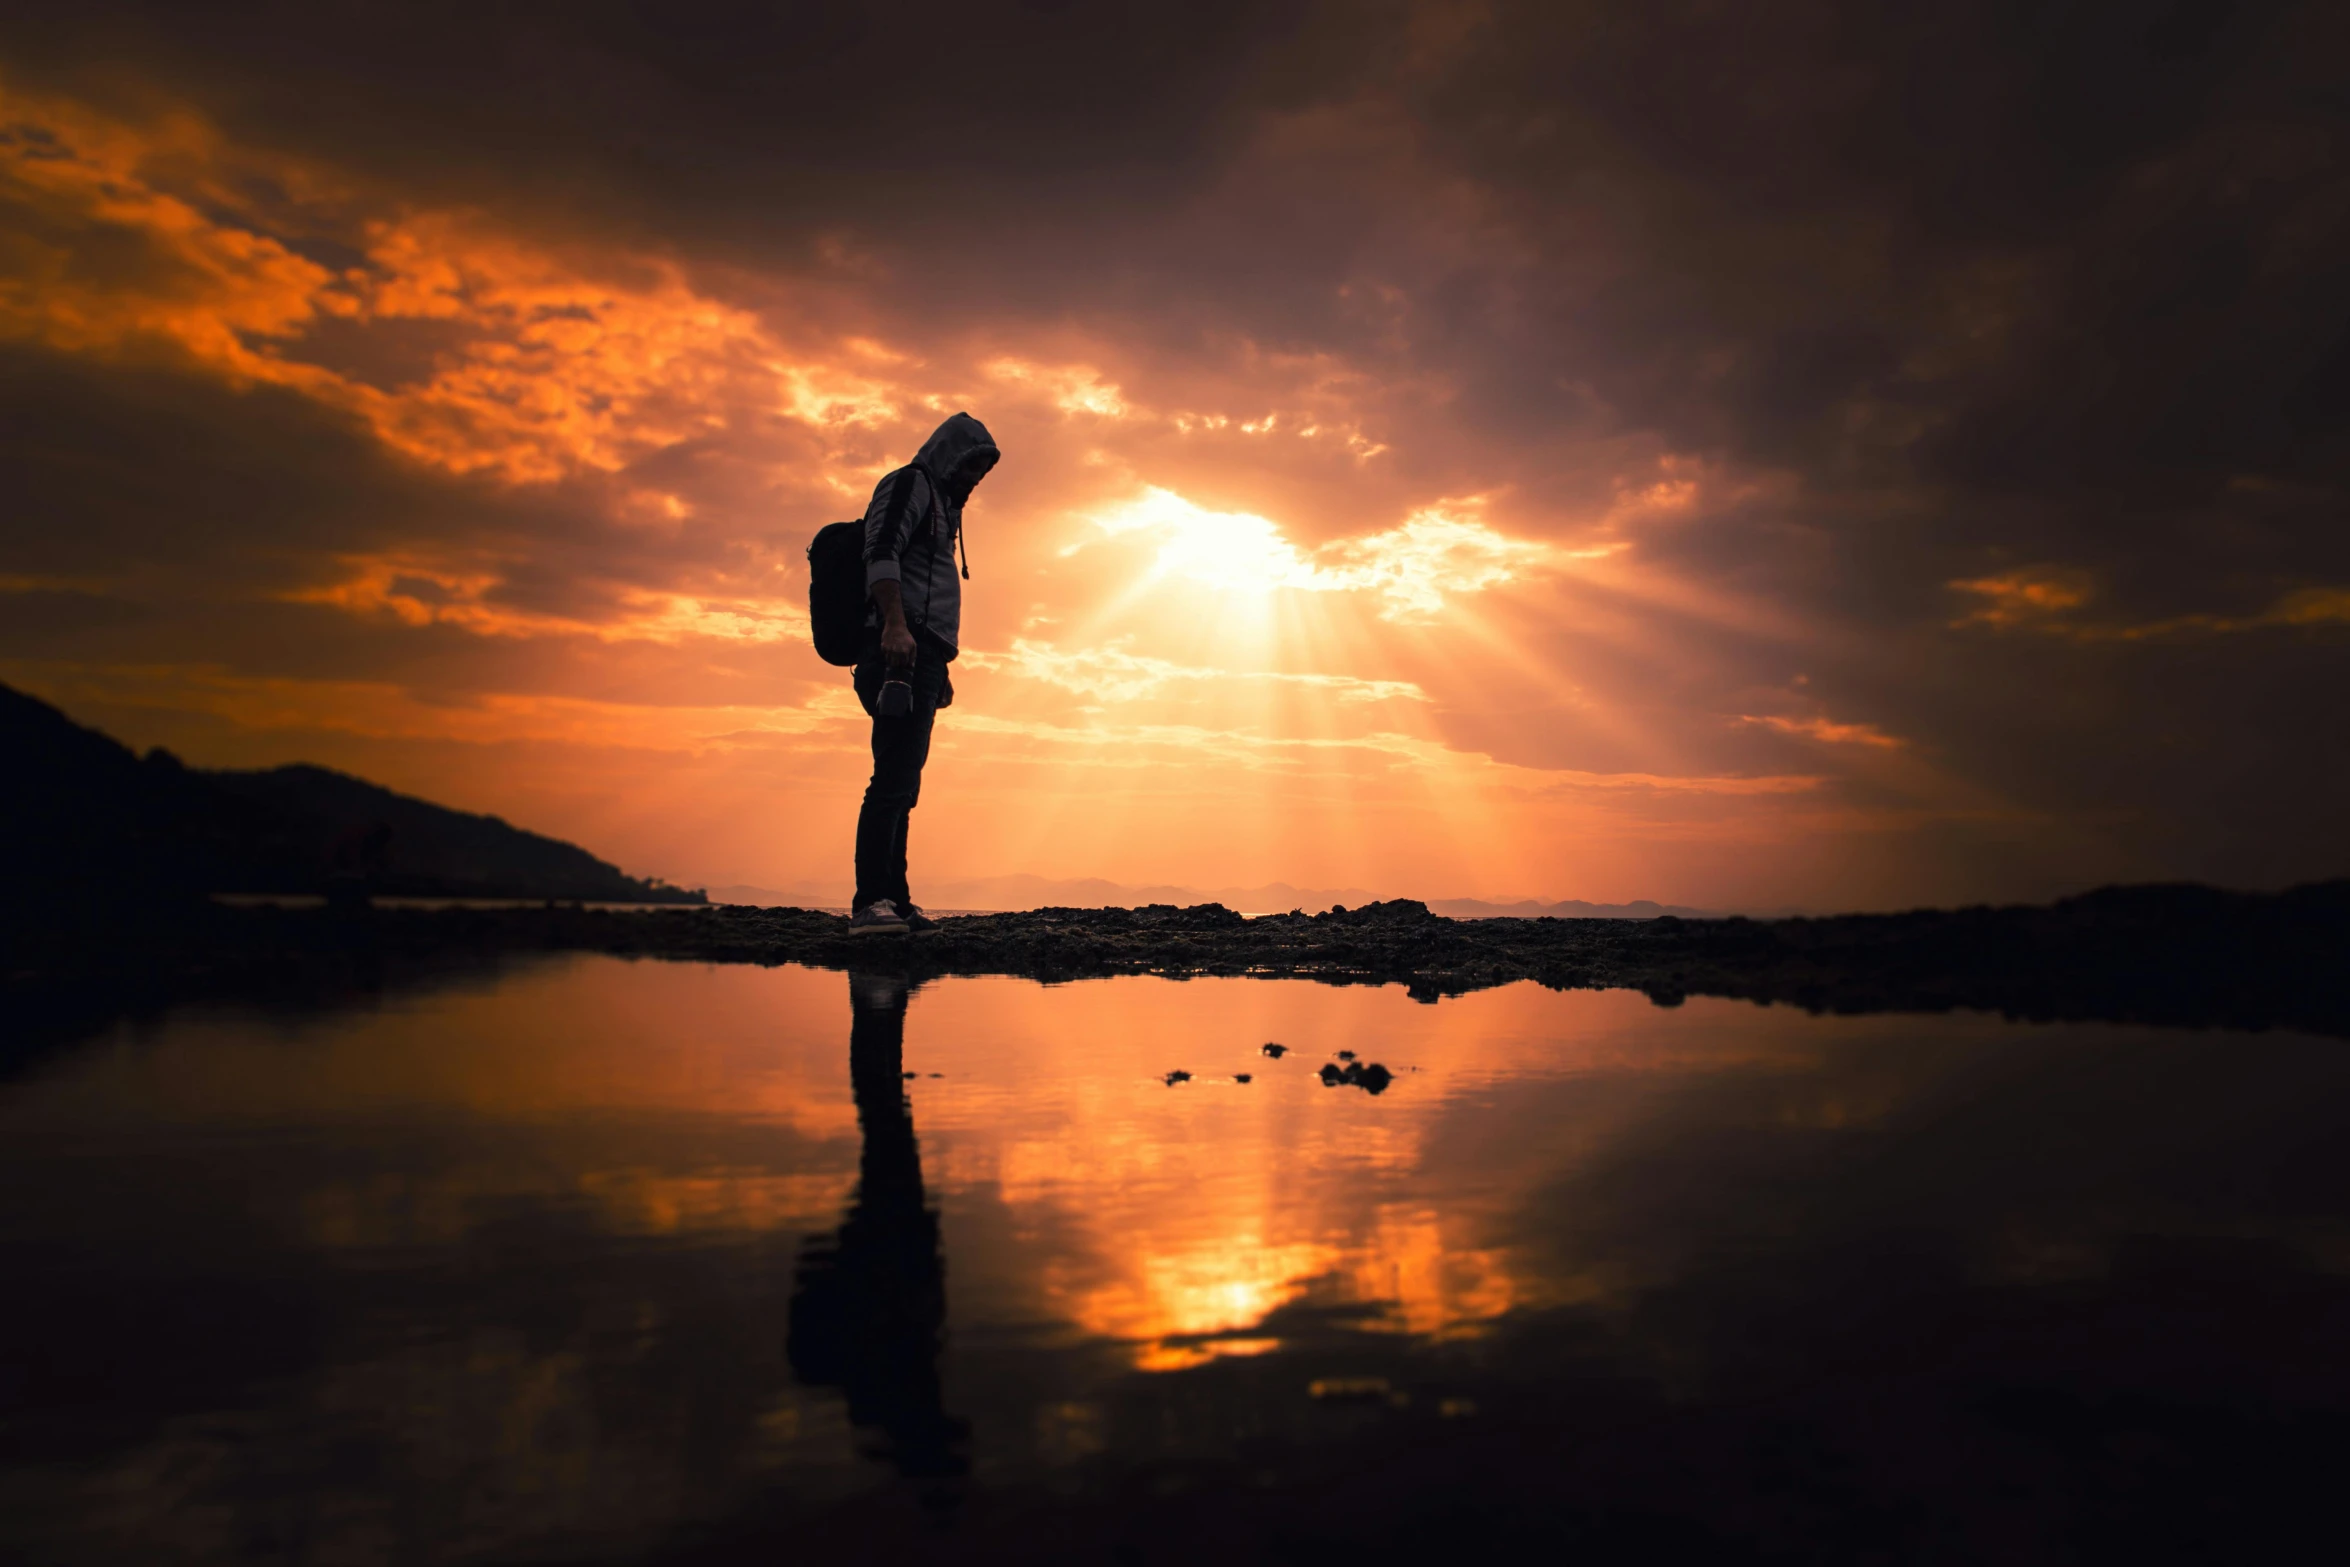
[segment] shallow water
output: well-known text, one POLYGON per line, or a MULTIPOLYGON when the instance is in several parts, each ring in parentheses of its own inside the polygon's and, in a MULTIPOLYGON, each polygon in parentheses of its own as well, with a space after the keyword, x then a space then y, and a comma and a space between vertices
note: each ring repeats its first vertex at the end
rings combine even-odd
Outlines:
POLYGON ((2350 1053, 2308 1037, 2011 1024, 1977 1015, 1823 1018, 1730 1002, 1513 987, 1422 1006, 1399 990, 1244 980, 938 980, 911 995, 889 977, 575 957, 331 1010, 189 1009, 50 1058, 0 1091, 0 1545, 35 1561, 1366 1560, 1565 1547, 1602 1559, 2151 1560, 2280 1556, 2321 1520, 2350 1440, 2350 1053), (1394 1074, 1380 1094, 1317 1075, 1348 1049, 1394 1074))

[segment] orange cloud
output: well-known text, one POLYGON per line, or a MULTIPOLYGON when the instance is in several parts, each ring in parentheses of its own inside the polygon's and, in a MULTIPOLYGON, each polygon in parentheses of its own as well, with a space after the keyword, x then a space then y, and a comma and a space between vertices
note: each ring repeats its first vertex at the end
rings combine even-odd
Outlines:
POLYGON ((506 580, 503 568, 445 564, 403 555, 346 561, 350 575, 328 584, 291 590, 281 595, 287 602, 323 605, 356 615, 382 616, 412 627, 446 626, 489 637, 585 636, 608 642, 639 641, 675 644, 699 638, 732 643, 801 643, 809 636, 807 610, 798 598, 716 599, 638 589, 623 591, 618 605, 591 619, 526 610, 498 603, 494 596, 506 580))
POLYGON ((1226 682, 1276 685, 1333 696, 1339 703, 1356 704, 1396 701, 1428 702, 1428 694, 1413 682, 1367 679, 1339 674, 1204 667, 1134 654, 1119 640, 1080 649, 1065 649, 1033 638, 1017 637, 1008 654, 966 653, 962 662, 974 668, 997 670, 1107 702, 1125 703, 1160 694, 1173 686, 1226 682))
POLYGON ((2227 634, 2282 627, 2309 627, 2350 622, 2350 590, 2320 587, 2297 590, 2282 596, 2266 610, 2249 615, 2232 616, 2207 613, 2189 614, 2136 625, 2079 628, 2074 634, 2088 640, 2138 641, 2194 634, 2227 634))
POLYGON ((1980 596, 1985 603, 1951 623, 1954 627, 1985 626, 2001 630, 2026 627, 2081 642, 2147 641, 2189 635, 2222 635, 2268 629, 2350 623, 2350 590, 2318 585, 2284 593, 2265 610, 2243 615, 2197 612, 2144 622, 2083 622, 2065 618, 2066 613, 2090 602, 2093 591, 2086 574, 2050 566, 2004 576, 1952 582, 1949 587, 1980 596))
POLYGON ((1382 619, 1429 619, 1444 610, 1451 599, 1511 581, 1570 555, 1544 543, 1507 537, 1480 520, 1481 499, 1444 502, 1417 510, 1395 527, 1363 537, 1337 540, 1310 555, 1291 542, 1277 524, 1260 515, 1213 512, 1168 489, 1150 485, 1137 499, 1092 515, 1092 524, 1109 537, 1137 532, 1160 540, 1153 573, 1188 578, 1228 592, 1257 595, 1285 589, 1319 592, 1365 592, 1377 596, 1382 619))
POLYGON ((1118 420, 1132 411, 1117 385, 1107 382, 1097 368, 1082 365, 1046 366, 1011 357, 999 357, 982 368, 994 380, 1042 390, 1057 408, 1066 413, 1085 413, 1118 420))
POLYGON ((886 422, 900 409, 893 389, 857 368, 872 346, 835 340, 818 352, 783 341, 756 313, 700 294, 663 257, 604 256, 592 268, 504 233, 479 214, 399 212, 340 225, 331 209, 363 199, 299 161, 232 150, 192 119, 133 129, 62 102, 0 95, 0 201, 15 209, 17 237, 0 276, 0 330, 73 352, 117 356, 172 352, 236 382, 284 386, 361 418, 386 445, 431 466, 518 482, 551 481, 582 470, 616 471, 637 458, 721 428, 737 410, 771 408, 818 428, 886 422), (303 255, 239 198, 236 176, 250 166, 317 203, 316 217, 359 262, 331 268, 303 255), (388 383, 317 359, 309 339, 327 323, 340 323, 391 356, 419 327, 438 329, 429 373, 388 383), (144 264, 127 274, 94 258, 124 238, 136 241, 144 264))
POLYGON ((1823 717, 1797 718, 1769 715, 1741 715, 1738 722, 1830 744, 1849 744, 1891 749, 1903 746, 1904 741, 1866 723, 1841 723, 1823 717))
POLYGON ((1950 623, 1953 627, 1984 626, 1999 630, 2040 622, 2086 604, 2094 589, 2085 572, 2044 565, 1987 577, 1952 581, 1948 586, 1977 600, 1973 608, 1950 623))

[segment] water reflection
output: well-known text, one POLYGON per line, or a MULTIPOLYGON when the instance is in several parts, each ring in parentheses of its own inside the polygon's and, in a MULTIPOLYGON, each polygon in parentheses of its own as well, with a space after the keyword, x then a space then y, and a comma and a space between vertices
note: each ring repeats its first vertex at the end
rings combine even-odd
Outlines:
POLYGON ((853 971, 848 977, 852 1011, 849 1064, 862 1141, 857 1188, 840 1228, 805 1246, 790 1311, 789 1361, 803 1382, 842 1390, 852 1424, 883 1436, 883 1453, 908 1477, 932 1479, 961 1475, 968 1467, 959 1449, 966 1432, 942 1407, 938 1362, 946 1323, 945 1279, 936 1214, 925 1197, 918 1142, 904 1088, 903 1043, 909 987, 903 975, 853 971))
POLYGON ((524 1560, 1378 1560, 1481 1552, 1829 1560, 2245 1559, 2290 1555, 2350 1449, 2350 1057, 2329 1040, 1933 1017, 1821 1018, 1724 1002, 1510 988, 1420 1007, 1397 991, 1246 981, 850 980, 846 1065, 840 974, 568 958, 355 1009, 183 1011, 41 1065, 0 1092, 0 1549, 40 1562, 524 1560), (1377 1097, 1319 1075, 1347 1050, 1396 1074, 1377 1097))

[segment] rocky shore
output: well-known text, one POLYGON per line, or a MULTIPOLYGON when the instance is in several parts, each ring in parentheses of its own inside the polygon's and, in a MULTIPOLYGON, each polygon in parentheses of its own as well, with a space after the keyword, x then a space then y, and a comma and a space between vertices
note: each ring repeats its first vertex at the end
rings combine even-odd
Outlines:
POLYGON ((918 976, 1000 972, 1054 981, 1115 974, 1294 976, 1334 983, 1402 984, 1422 1002, 1525 979, 1553 988, 1638 988, 1663 1005, 1694 995, 1726 996, 1834 1011, 1985 1009, 2033 1019, 2092 1018, 2187 1025, 2289 1026, 2350 1035, 2350 881, 2273 895, 2238 895, 2197 887, 2114 888, 2047 906, 1775 920, 1443 919, 1415 901, 1248 919, 1218 905, 1110 910, 1053 909, 945 920, 934 931, 908 938, 849 937, 840 918, 796 910, 728 908, 648 919, 608 916, 609 949, 726 961, 797 962, 831 967, 900 963, 918 976))
POLYGON ((1337 984, 1399 984, 1424 1003, 1521 980, 1556 988, 1637 988, 1663 1006, 1702 994, 1844 1012, 1978 1008, 2030 1019, 2097 1019, 2185 1026, 2288 1027, 2350 1037, 2350 881, 2266 896, 2188 886, 2116 887, 2045 906, 1773 920, 1444 919, 1412 901, 1249 919, 1221 906, 1066 909, 952 918, 917 936, 851 937, 841 916, 789 908, 708 907, 615 912, 567 905, 512 909, 236 908, 208 905, 95 936, 47 930, 9 954, 4 989, 20 1024, 55 1038, 104 1017, 193 995, 304 991, 326 996, 401 982, 403 976, 492 965, 518 954, 581 950, 658 959, 896 969, 917 980, 952 974, 1007 974, 1054 982, 1115 975, 1283 977, 1337 984))

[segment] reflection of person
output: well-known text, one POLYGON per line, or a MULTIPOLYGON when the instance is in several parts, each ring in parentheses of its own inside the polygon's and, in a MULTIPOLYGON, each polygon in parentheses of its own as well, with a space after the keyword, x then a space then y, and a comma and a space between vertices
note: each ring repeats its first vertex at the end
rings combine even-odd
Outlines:
POLYGON ((919 1148, 901 1078, 903 1033, 909 986, 903 976, 853 971, 850 1071, 863 1136, 859 1183, 839 1229, 809 1243, 802 1256, 790 1311, 787 1357, 803 1383, 841 1388, 853 1426, 881 1433, 884 1454, 909 1477, 938 1478, 964 1473, 963 1426, 943 1410, 938 1363, 943 1341, 946 1303, 937 1216, 925 1200, 919 1148))
POLYGON ((907 878, 907 835, 937 710, 951 704, 953 694, 947 666, 958 654, 961 589, 955 566, 964 506, 972 490, 999 459, 996 443, 979 420, 959 411, 939 426, 910 464, 886 475, 875 490, 864 520, 864 556, 871 607, 864 650, 853 674, 854 687, 872 722, 873 769, 857 824, 851 933, 905 933, 930 924, 912 904, 907 878))

